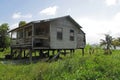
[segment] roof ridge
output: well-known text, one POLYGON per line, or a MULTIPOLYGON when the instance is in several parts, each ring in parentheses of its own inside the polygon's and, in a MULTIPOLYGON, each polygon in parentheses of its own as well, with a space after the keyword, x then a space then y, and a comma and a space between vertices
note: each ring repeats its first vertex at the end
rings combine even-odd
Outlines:
MULTIPOLYGON (((35 23, 33 22, 38 22, 45 21, 45 22, 57 19, 66 17, 70 17, 70 15, 65 15, 67 16, 63 16, 51 18, 44 19, 32 21, 31 22, 35 23)), ((29 23, 30 23, 30 22, 29 21, 29 23)))

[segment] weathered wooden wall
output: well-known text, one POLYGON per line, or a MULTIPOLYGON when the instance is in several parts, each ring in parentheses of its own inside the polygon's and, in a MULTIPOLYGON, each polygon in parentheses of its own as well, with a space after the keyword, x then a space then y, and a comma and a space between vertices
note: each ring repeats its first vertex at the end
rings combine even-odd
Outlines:
POLYGON ((84 48, 86 43, 85 40, 85 34, 81 33, 77 34, 77 48, 79 49, 80 48, 84 48))
MULTIPOLYGON (((58 18, 47 22, 39 23, 33 23, 26 26, 25 25, 23 29, 21 29, 23 32, 23 37, 21 38, 17 38, 16 41, 16 45, 22 45, 22 46, 26 45, 30 45, 33 47, 31 48, 38 47, 40 49, 39 47, 47 47, 51 49, 69 49, 84 48, 85 46, 85 33, 81 30, 79 25, 75 25, 77 24, 73 21, 69 19, 71 18, 63 17, 62 18, 58 18), (62 33, 63 35, 62 40, 58 40, 57 37, 57 28, 62 28, 63 33, 62 33), (74 30, 74 41, 71 41, 70 38, 70 30, 74 30)), ((15 41, 16 40, 12 41, 15 42, 15 41)))
POLYGON ((50 27, 50 47, 54 49, 75 49, 77 45, 77 37, 78 29, 79 28, 75 27, 75 25, 66 18, 61 18, 59 19, 58 19, 54 21, 51 22, 50 27), (57 28, 63 28, 63 40, 57 40, 57 28), (74 30, 74 41, 70 41, 70 29, 74 30))

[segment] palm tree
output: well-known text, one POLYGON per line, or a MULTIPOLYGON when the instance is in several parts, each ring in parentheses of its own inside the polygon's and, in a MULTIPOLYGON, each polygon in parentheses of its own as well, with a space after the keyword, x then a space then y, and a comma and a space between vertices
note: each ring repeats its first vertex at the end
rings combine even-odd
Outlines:
POLYGON ((109 54, 107 53, 111 54, 111 52, 110 48, 112 45, 112 36, 108 35, 110 34, 105 34, 105 40, 103 39, 101 39, 100 45, 103 46, 105 46, 105 54, 109 54))

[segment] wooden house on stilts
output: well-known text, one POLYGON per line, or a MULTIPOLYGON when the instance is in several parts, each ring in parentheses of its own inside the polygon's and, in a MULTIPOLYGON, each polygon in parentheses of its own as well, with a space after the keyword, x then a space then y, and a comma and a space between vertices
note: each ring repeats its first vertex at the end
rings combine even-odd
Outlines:
POLYGON ((36 54, 32 52, 35 51, 39 51, 39 55, 41 58, 45 56, 44 51, 47 51, 47 56, 49 56, 49 51, 52 51, 53 55, 55 50, 57 50, 59 55, 61 50, 64 51, 64 55, 66 52, 66 50, 69 50, 74 52, 75 49, 82 49, 82 50, 84 54, 84 48, 86 44, 85 35, 85 33, 80 29, 82 28, 74 19, 69 16, 62 16, 64 17, 52 18, 54 19, 49 19, 34 21, 31 22, 26 24, 26 25, 16 28, 8 32, 11 34, 11 42, 10 49, 11 47, 11 52, 9 56, 7 54, 6 58, 16 58, 29 57, 30 61, 32 61, 32 55, 34 55, 36 54))

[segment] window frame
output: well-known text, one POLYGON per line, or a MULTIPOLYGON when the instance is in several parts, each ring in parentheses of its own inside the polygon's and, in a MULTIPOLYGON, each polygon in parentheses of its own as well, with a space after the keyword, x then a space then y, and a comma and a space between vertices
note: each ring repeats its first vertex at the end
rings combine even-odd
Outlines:
POLYGON ((70 29, 70 36, 69 37, 70 41, 74 41, 75 39, 75 31, 72 29, 70 29))
POLYGON ((57 34, 56 38, 57 36, 57 40, 63 40, 63 28, 59 27, 57 27, 56 31, 57 33, 57 34))

